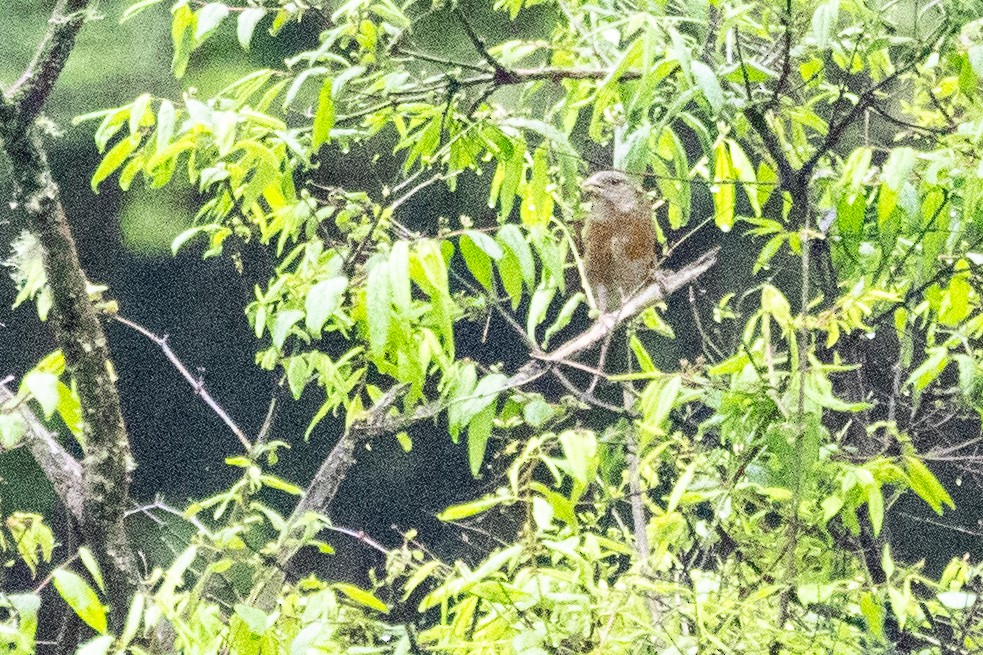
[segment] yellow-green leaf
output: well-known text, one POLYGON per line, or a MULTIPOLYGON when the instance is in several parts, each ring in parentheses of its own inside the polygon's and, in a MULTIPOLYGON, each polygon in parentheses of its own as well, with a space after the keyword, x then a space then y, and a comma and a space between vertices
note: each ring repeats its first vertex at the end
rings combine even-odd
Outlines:
POLYGON ((101 634, 107 631, 107 613, 96 593, 89 584, 74 572, 63 569, 57 569, 52 575, 55 588, 76 614, 81 619, 94 630, 101 634))
POLYGON ((362 605, 386 614, 390 613, 387 605, 373 594, 354 585, 343 583, 336 583, 331 586, 341 592, 350 599, 361 605, 362 605))

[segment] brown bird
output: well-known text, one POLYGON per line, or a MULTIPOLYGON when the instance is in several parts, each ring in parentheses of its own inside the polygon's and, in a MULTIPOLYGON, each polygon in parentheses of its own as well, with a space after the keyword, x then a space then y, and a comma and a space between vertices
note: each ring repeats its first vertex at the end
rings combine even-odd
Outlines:
POLYGON ((583 185, 592 206, 584 230, 583 239, 585 246, 585 273, 599 310, 604 312, 619 306, 636 292, 649 280, 657 260, 657 244, 651 206, 644 194, 625 174, 615 171, 604 171, 593 174, 583 185))

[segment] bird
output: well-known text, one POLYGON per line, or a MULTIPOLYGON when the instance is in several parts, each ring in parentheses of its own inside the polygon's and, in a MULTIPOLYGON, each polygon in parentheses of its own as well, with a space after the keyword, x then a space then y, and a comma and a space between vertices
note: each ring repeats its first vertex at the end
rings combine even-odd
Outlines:
POLYGON ((604 313, 621 305, 636 292, 650 279, 658 260, 656 232, 652 217, 652 207, 642 190, 624 173, 610 170, 594 173, 584 183, 585 195, 591 206, 583 233, 585 274, 598 310, 604 313))

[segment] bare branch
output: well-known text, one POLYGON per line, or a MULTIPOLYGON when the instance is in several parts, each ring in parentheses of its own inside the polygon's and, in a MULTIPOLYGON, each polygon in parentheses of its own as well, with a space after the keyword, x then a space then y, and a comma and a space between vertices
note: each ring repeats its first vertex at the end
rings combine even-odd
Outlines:
POLYGON ((862 93, 848 114, 830 127, 823 142, 816 150, 810 159, 804 163, 799 172, 803 179, 809 179, 816 165, 826 154, 836 146, 845 131, 859 115, 872 106, 876 99, 878 93, 905 74, 912 70, 934 50, 931 44, 922 49, 920 53, 905 65, 898 68, 862 93))
POLYGON ((658 273, 659 280, 644 289, 619 308, 600 316, 591 328, 547 354, 538 358, 543 362, 555 363, 565 360, 597 343, 622 323, 681 288, 688 286, 715 264, 719 248, 714 248, 677 272, 663 271, 658 273))
POLYGON ((116 384, 116 375, 98 313, 86 291, 87 282, 42 141, 41 131, 34 125, 74 46, 77 34, 85 20, 89 0, 58 0, 34 58, 22 77, 5 93, 6 100, 0 107, 0 142, 9 162, 14 187, 12 207, 23 211, 28 226, 43 248, 43 264, 52 300, 51 323, 56 342, 65 356, 67 369, 76 382, 82 410, 85 457, 82 462, 82 510, 81 531, 99 563, 104 577, 106 596, 117 611, 111 613, 112 628, 121 629, 127 603, 140 576, 126 533, 124 518, 128 506, 131 472, 134 466, 116 384))
POLYGON ((253 446, 245 433, 233 420, 217 401, 207 391, 202 380, 193 376, 183 363, 170 348, 167 342, 167 336, 160 337, 144 327, 119 315, 113 315, 115 320, 125 326, 139 333, 158 346, 174 367, 191 386, 196 394, 202 399, 233 433, 248 452, 253 446))
POLYGON ((476 32, 459 6, 454 9, 455 14, 460 21, 468 37, 481 57, 491 66, 494 72, 492 81, 497 85, 504 84, 513 84, 517 83, 517 79, 512 71, 506 68, 491 55, 486 46, 484 41, 476 32))
MULTIPOLYGON (((20 120, 0 124, 0 135, 9 162, 15 188, 13 205, 25 213, 28 226, 43 247, 45 272, 52 299, 51 323, 56 342, 63 352, 68 370, 76 382, 82 408, 85 457, 82 463, 84 484, 82 532, 99 561, 104 575, 108 597, 114 603, 127 603, 139 574, 127 539, 123 517, 128 506, 131 472, 134 466, 116 384, 116 374, 98 314, 86 291, 86 281, 56 183, 53 179, 38 129, 32 125, 20 127, 20 120)), ((112 614, 114 622, 125 620, 125 608, 112 614)))
MULTIPOLYGON (((82 465, 62 447, 54 434, 50 432, 25 403, 20 403, 12 410, 3 407, 0 411, 16 411, 25 423, 27 428, 24 437, 24 442, 35 460, 51 484, 63 505, 67 508, 76 521, 82 521, 83 517, 82 492, 83 486, 82 465)), ((6 387, 6 381, 0 381, 0 405, 6 405, 15 399, 16 395, 6 387)))
POLYGON ((70 54, 74 47, 76 38, 87 17, 88 0, 59 0, 48 21, 48 30, 39 44, 33 59, 21 77, 6 92, 7 99, 13 106, 17 121, 23 128, 30 124, 41 111, 70 54))
POLYGON ((789 161, 780 142, 768 124, 763 113, 755 107, 748 107, 744 112, 746 118, 751 126, 762 141, 766 151, 775 163, 777 168, 777 172, 781 187, 791 191, 791 185, 794 185, 797 178, 797 172, 789 161))

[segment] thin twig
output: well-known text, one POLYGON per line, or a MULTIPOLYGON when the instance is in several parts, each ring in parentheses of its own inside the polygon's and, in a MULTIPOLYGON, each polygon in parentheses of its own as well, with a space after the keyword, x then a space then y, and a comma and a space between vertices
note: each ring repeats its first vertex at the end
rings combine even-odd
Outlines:
POLYGON ((322 528, 326 530, 349 536, 374 549, 384 555, 388 555, 388 550, 376 540, 366 534, 364 530, 356 530, 340 526, 328 525, 323 525, 322 528))
POLYGON ((194 391, 225 424, 233 433, 247 451, 252 450, 252 444, 244 432, 213 397, 207 391, 202 380, 193 376, 183 363, 170 348, 167 342, 167 336, 161 337, 141 325, 119 315, 114 315, 114 320, 139 333, 158 346, 165 356, 191 386, 194 391))
POLYGON ((454 67, 471 70, 478 72, 486 72, 487 68, 470 63, 463 62, 441 57, 428 53, 402 48, 398 48, 398 53, 412 58, 440 65, 454 67))
POLYGON ((550 371, 564 387, 578 400, 586 404, 612 412, 621 415, 630 415, 630 412, 625 412, 624 408, 613 405, 599 399, 593 395, 591 391, 582 391, 575 386, 562 372, 555 368, 550 371))
POLYGON ((461 23, 468 37, 474 46, 479 55, 483 59, 491 66, 494 72, 492 81, 497 85, 504 84, 514 84, 520 80, 513 72, 506 68, 496 59, 491 55, 487 48, 483 39, 479 36, 471 25, 463 11, 459 6, 456 6, 453 11, 461 23))

